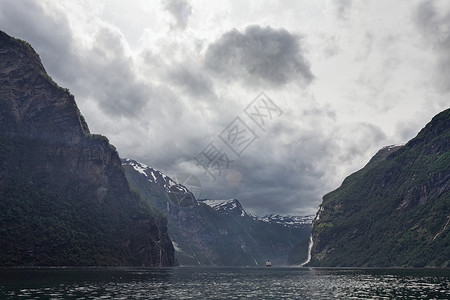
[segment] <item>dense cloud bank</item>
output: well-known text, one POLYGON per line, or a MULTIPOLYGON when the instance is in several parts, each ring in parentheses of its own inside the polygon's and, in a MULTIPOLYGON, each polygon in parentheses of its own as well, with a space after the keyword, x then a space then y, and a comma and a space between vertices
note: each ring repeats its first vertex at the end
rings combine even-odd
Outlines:
POLYGON ((263 1, 256 3, 173 0, 146 2, 100 1, 85 3, 57 1, 19 1, 5 0, 0 2, 0 28, 9 34, 30 42, 40 55, 49 74, 62 86, 71 89, 93 132, 105 134, 123 156, 135 158, 170 175, 191 174, 200 179, 203 198, 239 198, 248 210, 260 214, 273 213, 314 214, 323 194, 340 185, 344 177, 363 166, 378 149, 388 144, 407 142, 434 115, 448 106, 449 78, 449 36, 450 4, 443 1, 316 1, 308 3, 291 3, 263 1), (210 143, 229 158, 229 165, 218 174, 212 165, 205 169, 196 159, 210 143), (238 124, 254 137, 252 141, 238 156, 223 140, 238 124), (270 105, 252 104, 262 90, 271 100, 270 105), (263 129, 255 120, 256 115, 266 121, 263 129), (214 180, 207 172, 216 172, 214 180))

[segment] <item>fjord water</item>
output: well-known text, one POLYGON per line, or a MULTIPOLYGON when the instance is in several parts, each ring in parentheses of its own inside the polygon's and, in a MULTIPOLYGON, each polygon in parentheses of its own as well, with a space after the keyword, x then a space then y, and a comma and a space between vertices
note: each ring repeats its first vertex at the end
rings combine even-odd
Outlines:
POLYGON ((0 299, 170 299, 240 299, 244 298, 263 299, 450 299, 450 270, 434 269, 326 269, 292 268, 215 268, 182 267, 153 269, 147 268, 0 268, 0 299))

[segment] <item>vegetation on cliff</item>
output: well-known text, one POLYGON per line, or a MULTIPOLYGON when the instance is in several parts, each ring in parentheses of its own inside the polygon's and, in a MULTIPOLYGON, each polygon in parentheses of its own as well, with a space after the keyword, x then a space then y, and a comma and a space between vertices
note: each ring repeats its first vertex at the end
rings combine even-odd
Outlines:
POLYGON ((324 196, 317 218, 313 224, 313 241, 311 266, 350 266, 385 267, 392 266, 415 267, 450 267, 450 108, 435 116, 417 136, 402 147, 387 147, 380 150, 364 168, 346 178, 340 188, 324 196))

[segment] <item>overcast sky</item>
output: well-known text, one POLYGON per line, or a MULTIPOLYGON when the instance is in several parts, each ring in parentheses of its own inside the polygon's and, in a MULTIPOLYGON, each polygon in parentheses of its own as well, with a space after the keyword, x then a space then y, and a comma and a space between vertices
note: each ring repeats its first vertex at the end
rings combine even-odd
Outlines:
POLYGON ((237 198, 249 212, 260 215, 275 213, 301 215, 315 213, 323 195, 339 186, 345 177, 362 167, 382 146, 406 143, 437 113, 449 107, 450 77, 450 1, 375 0, 371 1, 335 0, 257 1, 137 0, 122 1, 0 0, 0 29, 15 37, 27 40, 38 52, 48 72, 59 85, 71 90, 92 132, 106 135, 117 148, 121 156, 136 159, 173 177, 191 174, 199 178, 203 197, 219 199, 237 198))

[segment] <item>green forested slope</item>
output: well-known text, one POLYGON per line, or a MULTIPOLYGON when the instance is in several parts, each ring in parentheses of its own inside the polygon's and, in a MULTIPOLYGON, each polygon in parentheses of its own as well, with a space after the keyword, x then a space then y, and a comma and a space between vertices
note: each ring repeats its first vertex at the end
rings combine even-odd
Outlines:
POLYGON ((443 267, 450 267, 450 108, 435 116, 417 136, 402 147, 387 147, 380 150, 364 168, 346 178, 338 189, 324 196, 318 215, 313 224, 313 242, 311 266, 367 266, 372 267, 405 266, 422 267, 426 266, 443 267))

